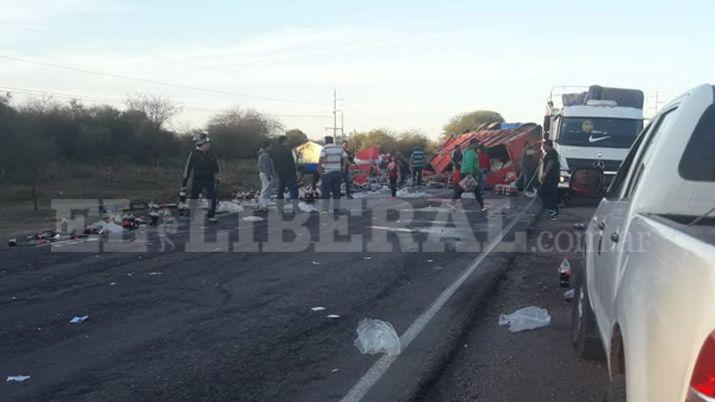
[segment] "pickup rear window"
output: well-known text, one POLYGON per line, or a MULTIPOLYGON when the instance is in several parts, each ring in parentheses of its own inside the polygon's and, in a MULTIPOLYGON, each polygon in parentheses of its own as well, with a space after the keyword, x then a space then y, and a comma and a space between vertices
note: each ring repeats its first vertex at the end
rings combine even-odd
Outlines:
POLYGON ((687 145, 684 153, 679 164, 679 173, 683 179, 693 181, 704 181, 711 182, 715 181, 715 104, 709 106, 700 119, 687 145))

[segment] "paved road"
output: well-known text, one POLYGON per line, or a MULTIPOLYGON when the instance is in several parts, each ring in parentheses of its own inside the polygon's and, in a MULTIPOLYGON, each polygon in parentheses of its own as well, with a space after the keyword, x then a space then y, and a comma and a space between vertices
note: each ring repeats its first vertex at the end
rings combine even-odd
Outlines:
POLYGON ((579 231, 573 228, 573 223, 587 223, 593 212, 593 206, 584 206, 582 201, 580 206, 564 209, 558 222, 542 218, 537 221, 530 232, 529 250, 535 247, 543 252, 516 253, 497 290, 490 297, 482 315, 468 329, 460 340, 460 346, 443 367, 440 374, 435 376, 435 381, 424 387, 419 399, 423 401, 526 401, 601 401, 608 383, 608 375, 605 361, 588 361, 574 357, 570 344, 571 303, 565 301, 563 295, 565 289, 559 287, 557 269, 563 258, 569 258, 574 268, 581 263, 579 249, 579 231), (513 334, 497 324, 499 315, 532 305, 536 305, 547 309, 552 317, 551 325, 545 328, 513 334))
MULTIPOLYGON (((525 230, 533 216, 535 206, 523 213, 527 200, 519 199, 506 206, 493 200, 488 219, 467 199, 457 228, 443 229, 451 210, 438 205, 438 200, 410 200, 412 206, 379 201, 415 216, 407 228, 404 221, 377 225, 368 214, 350 217, 350 234, 362 234, 366 240, 388 231, 383 227, 404 226, 387 237, 389 243, 396 244, 398 235, 420 239, 422 249, 446 248, 446 252, 417 252, 409 246, 390 252, 314 252, 315 244, 329 228, 323 216, 311 216, 305 224, 311 250, 300 252, 239 252, 185 252, 187 235, 183 227, 171 237, 176 246, 159 253, 160 242, 151 234, 146 242, 120 242, 120 247, 129 248, 147 243, 149 253, 89 252, 50 252, 50 248, 22 248, 0 251, 0 375, 31 375, 31 379, 21 383, 0 382, 0 400, 54 399, 59 400, 340 400, 380 357, 361 355, 353 344, 357 323, 365 317, 390 321, 401 335, 480 254, 449 251, 466 241, 472 231, 478 240, 488 240, 487 232, 502 229, 493 222, 519 220, 515 230, 525 230), (89 320, 78 325, 67 322, 75 315, 89 315, 89 320), (316 306, 326 307, 324 311, 311 311, 316 306)), ((453 352, 452 347, 488 295, 510 255, 501 252, 484 260, 368 393, 365 400, 408 399, 433 379, 433 374, 453 352)), ((226 216, 215 229, 228 232, 232 243, 252 231, 259 240, 282 234, 264 221, 255 223, 255 229, 246 228, 240 217, 226 216)), ((285 251, 291 246, 281 245, 275 248, 285 251)))

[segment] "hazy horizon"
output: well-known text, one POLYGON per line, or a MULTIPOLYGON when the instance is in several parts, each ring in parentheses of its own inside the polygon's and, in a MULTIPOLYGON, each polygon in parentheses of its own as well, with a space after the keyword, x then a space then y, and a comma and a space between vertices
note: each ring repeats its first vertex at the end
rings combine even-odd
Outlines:
POLYGON ((0 1, 0 90, 19 89, 14 96, 22 102, 30 91, 76 95, 88 105, 98 100, 119 105, 128 94, 145 93, 170 97, 185 107, 172 123, 174 127, 201 127, 213 114, 230 107, 250 108, 275 116, 288 128, 300 128, 313 138, 320 138, 332 124, 332 94, 336 88, 345 117, 345 131, 385 128, 396 131, 417 129, 435 139, 449 118, 459 113, 482 109, 498 111, 510 122, 540 122, 549 90, 555 85, 601 85, 643 89, 646 95, 646 114, 654 113, 656 92, 661 103, 698 84, 714 81, 711 64, 715 51, 707 42, 715 33, 711 22, 715 4, 703 1, 654 1, 630 3, 607 1, 563 5, 556 1, 477 5, 463 0, 420 6, 408 1, 345 3, 322 1, 306 5, 283 2, 266 3, 215 1, 208 5, 191 2, 85 1, 0 1))

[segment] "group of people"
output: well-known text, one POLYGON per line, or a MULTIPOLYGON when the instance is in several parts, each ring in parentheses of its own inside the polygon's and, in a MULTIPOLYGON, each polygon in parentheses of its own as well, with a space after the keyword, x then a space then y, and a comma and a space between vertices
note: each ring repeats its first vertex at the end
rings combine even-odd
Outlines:
MULTIPOLYGON (((541 144, 543 159, 539 160, 538 152, 534 144, 527 144, 522 154, 521 172, 515 183, 518 189, 528 195, 533 196, 537 187, 539 196, 548 215, 554 220, 559 216, 558 205, 559 196, 558 189, 560 170, 559 156, 553 146, 553 141, 546 139, 541 144), (544 166, 537 181, 537 176, 540 162, 544 166)), ((466 186, 461 180, 471 177, 476 183, 472 190, 481 210, 485 212, 486 208, 483 197, 485 188, 486 178, 490 170, 491 161, 485 147, 476 139, 472 139, 463 152, 458 144, 452 152, 454 193, 452 202, 448 205, 453 207, 465 191, 466 186)))
MULTIPOLYGON (((280 136, 274 146, 270 148, 267 141, 258 151, 258 166, 261 183, 261 191, 259 195, 259 209, 265 211, 271 200, 273 189, 273 184, 277 179, 277 189, 276 202, 278 209, 282 212, 284 205, 285 191, 288 191, 294 212, 299 212, 298 172, 292 150, 286 145, 287 136, 280 136)), ((341 185, 345 181, 347 191, 346 195, 350 198, 351 181, 348 166, 352 155, 344 147, 338 146, 332 136, 327 136, 320 154, 318 171, 322 186, 321 189, 324 199, 328 199, 332 196, 334 203, 334 211, 339 209, 341 194, 341 185)), ((313 181, 317 181, 316 174, 313 181)), ((329 207, 326 202, 325 208, 329 207)))
MULTIPOLYGON (((258 202, 259 209, 265 211, 271 201, 274 183, 277 183, 276 203, 279 210, 283 211, 285 192, 289 193, 294 212, 299 212, 298 174, 292 149, 287 144, 287 136, 280 136, 272 147, 267 140, 258 150, 258 168, 261 187, 258 202)), ((182 180, 182 194, 188 195, 190 211, 195 210, 196 199, 204 191, 209 202, 207 217, 210 223, 215 221, 220 169, 217 157, 210 149, 210 139, 207 133, 201 132, 195 136, 196 149, 189 154, 182 180), (190 176, 192 180, 191 191, 187 194, 187 186, 190 176)), ((535 180, 539 165, 538 151, 531 146, 526 146, 522 158, 522 171, 516 183, 518 188, 528 193, 537 187, 545 209, 554 220, 558 215, 558 188, 560 169, 559 158, 551 140, 543 140, 542 145, 543 157, 540 181, 535 180)), ((473 138, 463 151, 458 145, 452 153, 454 192, 450 205, 453 206, 466 190, 461 182, 469 176, 477 184, 467 188, 472 191, 482 211, 486 210, 483 195, 491 161, 485 147, 473 138)), ((339 209, 342 183, 346 182, 346 196, 350 198, 351 177, 349 167, 353 155, 344 146, 337 145, 332 136, 327 136, 320 154, 318 170, 321 178, 323 199, 334 199, 334 211, 339 209)), ((397 187, 403 185, 406 177, 411 173, 413 185, 422 185, 422 173, 425 163, 425 152, 417 146, 412 151, 408 162, 402 157, 391 155, 386 167, 392 197, 396 197, 397 187)), ((324 209, 329 208, 326 201, 324 209)))

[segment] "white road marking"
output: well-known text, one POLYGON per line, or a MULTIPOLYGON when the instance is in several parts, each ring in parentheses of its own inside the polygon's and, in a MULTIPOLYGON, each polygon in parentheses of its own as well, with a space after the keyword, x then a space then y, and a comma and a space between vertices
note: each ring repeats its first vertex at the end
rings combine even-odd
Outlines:
MULTIPOLYGON (((497 237, 492 240, 459 277, 438 296, 426 311, 416 318, 408 328, 400 337, 400 343, 404 352, 409 345, 421 332, 459 288, 472 274, 489 254, 503 239, 521 219, 525 212, 536 200, 532 199, 512 220, 500 233, 497 237)), ((356 402, 361 400, 380 379, 389 368, 400 356, 382 355, 340 401, 345 402, 356 402)))

